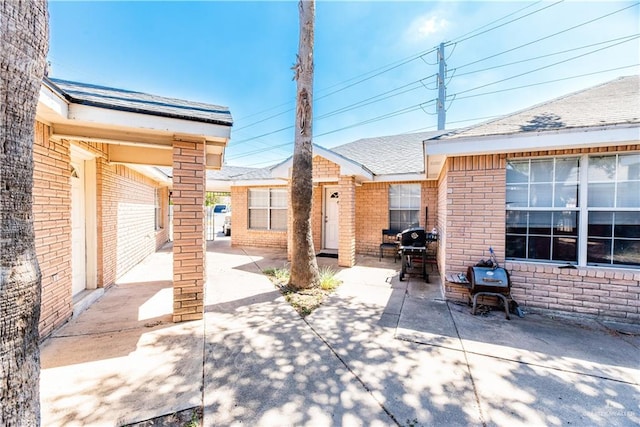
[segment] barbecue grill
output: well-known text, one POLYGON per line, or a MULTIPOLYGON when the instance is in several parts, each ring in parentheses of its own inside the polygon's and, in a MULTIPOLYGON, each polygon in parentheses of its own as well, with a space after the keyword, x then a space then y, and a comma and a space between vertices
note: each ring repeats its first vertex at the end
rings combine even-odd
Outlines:
POLYGON ((496 265, 492 267, 474 266, 468 267, 467 273, 467 277, 469 281, 470 290, 470 294, 473 298, 473 303, 472 314, 475 314, 477 303, 477 298, 482 295, 489 296, 494 296, 502 299, 504 306, 506 319, 510 319, 509 312, 510 305, 513 301, 510 294, 511 283, 508 273, 505 269, 496 265))
POLYGON ((428 275, 426 272, 426 253, 427 235, 424 229, 420 227, 416 227, 407 229, 400 233, 400 243, 399 250, 402 262, 402 266, 399 278, 402 282, 406 274, 421 274, 424 279, 428 282, 428 275))

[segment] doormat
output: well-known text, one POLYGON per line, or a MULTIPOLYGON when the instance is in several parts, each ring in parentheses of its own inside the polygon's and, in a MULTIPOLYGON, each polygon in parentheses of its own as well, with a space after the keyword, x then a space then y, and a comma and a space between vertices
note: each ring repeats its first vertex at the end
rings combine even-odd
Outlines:
POLYGON ((336 259, 338 258, 338 254, 332 253, 319 253, 315 256, 318 257, 336 258, 336 259))

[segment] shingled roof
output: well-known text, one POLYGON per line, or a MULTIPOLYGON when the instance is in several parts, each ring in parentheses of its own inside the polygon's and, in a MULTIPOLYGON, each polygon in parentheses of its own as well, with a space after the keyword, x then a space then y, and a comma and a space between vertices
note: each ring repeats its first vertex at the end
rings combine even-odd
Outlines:
POLYGON ((331 148, 330 150, 348 159, 360 164, 376 175, 415 173, 424 173, 424 162, 423 141, 434 137, 442 133, 442 131, 430 131, 432 132, 412 133, 360 139, 343 145, 331 148))
POLYGON ((231 126, 233 121, 228 107, 170 98, 138 92, 64 80, 45 77, 44 82, 55 89, 69 101, 77 104, 93 106, 107 109, 138 113, 212 124, 231 126))
POLYGON ((640 123, 640 75, 623 77, 542 103, 497 119, 447 133, 432 139, 451 139, 497 135, 519 134, 531 132, 540 132, 576 128, 617 126, 640 123))

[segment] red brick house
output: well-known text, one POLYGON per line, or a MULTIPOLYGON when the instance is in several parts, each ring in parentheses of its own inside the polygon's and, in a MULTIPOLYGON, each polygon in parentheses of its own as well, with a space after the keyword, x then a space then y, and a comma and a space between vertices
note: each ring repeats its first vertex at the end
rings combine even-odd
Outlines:
POLYGON ((40 93, 35 126, 33 205, 37 253, 42 273, 41 337, 45 337, 79 310, 100 296, 103 291, 131 268, 168 241, 168 209, 170 196, 174 204, 174 250, 181 252, 174 258, 174 319, 178 321, 202 316, 202 289, 204 282, 203 206, 206 168, 220 168, 232 123, 231 115, 226 107, 184 101, 135 92, 55 79, 45 78, 40 93), (151 166, 173 166, 173 182, 168 179, 151 166))
MULTIPOLYGON (((553 310, 633 322, 640 321, 640 92, 636 75, 573 93, 504 117, 464 129, 440 133, 409 134, 364 139, 330 149, 314 146, 313 173, 314 186, 312 219, 315 251, 337 251, 339 266, 354 266, 356 254, 378 255, 382 229, 400 229, 414 224, 439 230, 438 267, 443 279, 447 273, 466 272, 467 267, 487 257, 490 245, 511 273, 514 298, 528 309, 553 310)), ((289 248, 288 183, 291 159, 279 165, 242 174, 228 180, 232 196, 232 244, 289 248)), ((468 289, 442 280, 442 291, 445 298, 467 301, 468 289)))

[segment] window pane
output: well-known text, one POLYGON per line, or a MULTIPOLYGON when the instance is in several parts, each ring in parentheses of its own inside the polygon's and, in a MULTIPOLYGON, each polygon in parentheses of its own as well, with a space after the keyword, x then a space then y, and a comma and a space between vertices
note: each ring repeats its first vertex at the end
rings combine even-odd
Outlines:
POLYGON ((631 240, 615 239, 614 244, 614 249, 613 264, 640 265, 640 240, 631 240))
POLYGON ((615 228, 614 232, 616 237, 640 239, 640 212, 615 212, 615 228))
POLYGON ((267 229, 267 209, 249 209, 249 228, 256 229, 267 229))
POLYGON ((506 201, 507 207, 528 207, 528 184, 519 184, 517 185, 508 185, 506 189, 506 201))
POLYGON ((612 237, 613 213, 611 212, 590 212, 588 219, 588 235, 591 237, 612 237))
POLYGON ((419 221, 418 217, 419 211, 403 210, 391 210, 390 213, 390 229, 399 230, 401 231, 411 227, 419 226, 419 221))
POLYGON ((553 159, 546 159, 542 160, 531 160, 531 182, 553 182, 553 166, 554 162, 553 159))
POLYGON ((286 190, 273 189, 275 190, 271 190, 271 207, 282 208, 286 208, 287 206, 287 194, 286 190))
POLYGON ((571 185, 565 184, 555 184, 554 207, 574 207, 578 206, 578 185, 576 184, 571 185))
POLYGON ((524 161, 509 161, 507 164, 507 168, 506 181, 508 184, 519 183, 528 183, 529 169, 529 161, 528 160, 524 161))
POLYGON ((633 181, 629 182, 619 182, 617 189, 617 207, 640 207, 640 181, 633 181))
POLYGON ((389 207, 392 209, 420 209, 420 184, 394 184, 389 186, 389 207))
POLYGON ((577 262, 577 238, 573 237, 557 237, 553 239, 553 260, 558 261, 577 262))
POLYGON ((533 259, 539 259, 550 260, 551 237, 543 237, 532 236, 529 237, 528 254, 528 258, 533 259))
POLYGON ((287 230, 287 209, 271 209, 271 230, 287 230))
POLYGON ((609 184, 589 184, 588 189, 588 207, 614 207, 615 184, 611 183, 609 184))
POLYGON ((561 212, 553 212, 554 235, 577 236, 578 232, 578 217, 577 212, 571 211, 565 211, 561 212))
POLYGON ((618 180, 624 181, 627 180, 640 180, 640 154, 633 154, 629 155, 620 155, 618 161, 618 169, 617 174, 618 180))
POLYGON ((555 182, 560 183, 578 183, 579 159, 577 158, 561 158, 556 160, 555 182))
POLYGON ((527 230, 527 213, 522 211, 506 211, 506 232, 509 234, 526 234, 527 230))
POLYGON ((591 238, 588 240, 587 255, 587 262, 594 264, 611 264, 611 239, 599 239, 591 238))
POLYGON ((588 178, 588 182, 611 182, 615 180, 616 172, 616 156, 598 156, 598 157, 589 157, 588 178))
POLYGON ((529 233, 534 234, 551 235, 551 219, 552 215, 551 212, 529 212, 529 233))
POLYGON ((256 207, 268 207, 269 193, 268 189, 249 189, 249 208, 256 207))
POLYGON ((506 235, 506 258, 526 258, 526 236, 520 236, 506 235))
POLYGON ((531 184, 530 191, 530 207, 552 207, 552 192, 553 184, 531 184))

